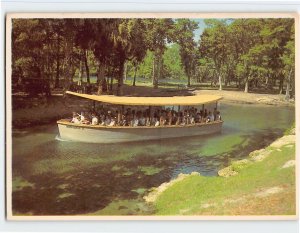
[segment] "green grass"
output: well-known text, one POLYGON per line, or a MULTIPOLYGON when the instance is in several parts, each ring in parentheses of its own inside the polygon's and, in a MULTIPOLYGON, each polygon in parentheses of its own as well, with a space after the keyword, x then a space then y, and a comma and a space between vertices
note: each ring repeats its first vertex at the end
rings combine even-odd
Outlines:
POLYGON ((289 160, 295 159, 295 144, 291 147, 283 146, 280 151, 274 150, 266 159, 260 162, 251 163, 243 167, 234 164, 239 172, 237 176, 227 178, 217 177, 190 176, 182 181, 175 184, 162 193, 154 203, 157 215, 180 215, 184 214, 189 215, 200 214, 217 215, 233 215, 242 211, 242 213, 271 214, 295 214, 295 205, 293 192, 295 192, 295 168, 293 167, 282 169, 280 168, 289 160), (266 207, 258 210, 256 205, 261 201, 252 195, 258 191, 273 187, 284 187, 285 195, 281 194, 277 195, 282 197, 280 200, 274 199, 274 195, 267 198, 261 205, 266 207), (248 207, 243 210, 239 204, 228 204, 228 200, 236 200, 242 197, 245 201, 241 204, 248 207), (271 208, 273 205, 276 207, 271 208))
POLYGON ((94 212, 86 214, 87 215, 97 215, 95 216, 102 215, 144 215, 149 212, 150 214, 151 208, 150 209, 148 205, 145 204, 135 200, 115 200, 108 205, 104 208, 94 212))
POLYGON ((284 135, 290 135, 295 129, 295 122, 291 125, 293 126, 291 126, 287 129, 285 130, 284 135))

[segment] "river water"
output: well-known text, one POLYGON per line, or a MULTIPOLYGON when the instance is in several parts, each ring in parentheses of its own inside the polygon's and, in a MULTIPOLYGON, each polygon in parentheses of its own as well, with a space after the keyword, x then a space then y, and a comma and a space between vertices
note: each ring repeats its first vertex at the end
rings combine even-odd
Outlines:
POLYGON ((14 214, 39 215, 69 215, 78 214, 101 215, 141 215, 150 214, 155 211, 152 207, 145 204, 142 198, 150 188, 177 177, 181 173, 190 173, 195 171, 204 176, 217 176, 217 171, 228 165, 233 161, 244 158, 252 151, 264 147, 283 134, 285 130, 294 123, 295 108, 257 105, 222 104, 218 107, 221 111, 224 122, 222 133, 215 135, 151 141, 110 144, 92 144, 73 142, 69 142, 58 140, 58 132, 56 124, 41 126, 29 129, 13 131, 13 210, 14 214))

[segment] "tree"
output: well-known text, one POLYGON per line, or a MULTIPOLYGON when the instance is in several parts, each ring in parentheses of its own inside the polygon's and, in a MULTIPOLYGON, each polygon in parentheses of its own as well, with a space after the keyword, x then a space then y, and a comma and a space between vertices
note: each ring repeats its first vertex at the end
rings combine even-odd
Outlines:
POLYGON ((118 22, 117 30, 113 32, 113 39, 115 55, 118 58, 114 60, 118 71, 117 74, 117 79, 118 83, 117 88, 117 95, 122 95, 123 80, 124 66, 126 61, 131 61, 137 69, 137 65, 142 61, 146 54, 147 49, 146 45, 144 25, 144 21, 141 19, 123 19, 118 22))
POLYGON ((284 65, 284 70, 283 72, 286 78, 286 90, 285 99, 288 100, 290 99, 290 89, 292 81, 292 79, 294 84, 294 79, 291 77, 294 77, 295 71, 295 43, 294 34, 292 34, 291 40, 286 44, 284 53, 283 54, 281 57, 281 59, 284 65))
POLYGON ((163 65, 163 55, 166 49, 166 43, 170 43, 172 41, 173 35, 173 27, 174 23, 172 19, 146 19, 144 20, 145 24, 146 38, 146 43, 150 51, 152 51, 154 55, 153 63, 152 64, 153 68, 152 75, 152 83, 154 88, 158 88, 158 80, 161 78, 163 65))
POLYGON ((166 50, 163 56, 164 63, 163 66, 163 71, 164 77, 170 78, 173 79, 185 79, 187 78, 184 70, 180 55, 180 46, 176 43, 175 43, 167 46, 166 50))
POLYGON ((219 84, 219 90, 222 90, 222 75, 224 68, 224 66, 228 52, 228 34, 226 26, 226 21, 222 20, 223 21, 217 20, 206 20, 205 23, 209 26, 204 31, 200 38, 200 53, 202 57, 206 57, 212 60, 214 64, 214 67, 218 76, 219 84))
POLYGON ((294 32, 294 19, 278 18, 280 19, 268 19, 264 20, 263 28, 260 33, 263 42, 264 48, 264 53, 269 57, 269 61, 267 65, 271 70, 274 81, 279 79, 279 94, 282 94, 283 90, 284 74, 284 68, 285 64, 283 62, 282 57, 286 50, 286 46, 289 41, 293 40, 294 32))
POLYGON ((230 26, 231 28, 230 33, 231 31, 231 43, 236 42, 234 48, 234 53, 233 57, 237 60, 236 68, 235 70, 237 75, 240 79, 244 80, 244 92, 249 92, 249 81, 253 78, 254 70, 258 68, 256 66, 261 62, 256 59, 259 59, 258 55, 260 56, 261 47, 259 44, 261 43, 261 39, 259 35, 262 25, 260 19, 238 19, 233 22, 230 26), (255 48, 255 46, 259 46, 255 48))
POLYGON ((190 86, 190 81, 191 77, 195 71, 195 65, 197 57, 196 50, 196 43, 194 40, 194 31, 198 28, 198 24, 195 22, 189 19, 177 19, 176 22, 174 30, 174 36, 176 41, 180 46, 180 51, 181 61, 183 65, 185 73, 188 79, 188 81, 187 85, 190 86))
POLYGON ((40 93, 45 93, 48 97, 50 94, 49 78, 51 69, 50 65, 53 60, 53 55, 51 54, 51 32, 39 19, 14 19, 12 23, 13 27, 12 36, 12 47, 13 51, 12 58, 12 77, 19 85, 24 87, 24 90, 32 96, 36 96, 40 93))

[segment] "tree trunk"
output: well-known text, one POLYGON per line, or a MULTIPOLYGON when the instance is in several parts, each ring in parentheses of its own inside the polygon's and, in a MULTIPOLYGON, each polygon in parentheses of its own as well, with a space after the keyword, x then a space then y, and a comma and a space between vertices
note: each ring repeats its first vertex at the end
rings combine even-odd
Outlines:
POLYGON ((269 80, 269 75, 266 75, 265 85, 268 86, 269 80))
POLYGON ((82 62, 80 58, 79 71, 79 80, 82 87, 83 79, 83 75, 82 62))
POLYGON ((157 75, 157 57, 155 54, 153 60, 152 76, 152 80, 153 88, 158 88, 157 75))
POLYGON ((124 66, 124 83, 127 79, 128 65, 127 61, 124 66))
POLYGON ((288 101, 290 98, 290 87, 291 79, 292 69, 290 69, 287 81, 286 92, 285 99, 288 101))
POLYGON ((109 89, 109 94, 113 94, 113 82, 114 76, 112 75, 110 76, 109 89))
POLYGON ((247 93, 248 93, 249 85, 249 77, 247 77, 245 83, 245 87, 244 92, 247 93))
POLYGON ((190 74, 187 75, 188 81, 187 86, 190 87, 190 81, 191 77, 190 79, 190 74))
POLYGON ((125 63, 124 62, 120 62, 118 73, 118 79, 117 90, 117 94, 118 96, 122 96, 123 94, 123 81, 124 65, 125 63))
POLYGON ((134 71, 134 73, 133 84, 131 85, 136 86, 136 76, 137 70, 137 66, 136 64, 134 71))
POLYGON ((161 79, 162 75, 162 71, 163 63, 162 54, 160 54, 158 58, 158 63, 157 67, 158 65, 158 70, 156 84, 156 88, 158 88, 158 84, 160 79, 161 79))
POLYGON ((219 90, 222 90, 222 77, 220 73, 218 73, 219 83, 219 90))
POLYGON ((157 63, 157 74, 156 78, 157 76, 156 83, 156 87, 158 87, 158 83, 161 78, 161 68, 160 64, 161 66, 160 60, 160 56, 158 56, 157 63))
POLYGON ((87 83, 90 84, 90 75, 88 63, 88 58, 87 60, 88 56, 88 52, 89 51, 85 50, 84 55, 84 60, 86 73, 87 83))
POLYGON ((69 43, 67 43, 65 54, 66 60, 64 67, 64 73, 63 71, 64 79, 64 92, 70 89, 71 82, 75 73, 75 67, 72 60, 72 56, 71 53, 73 46, 73 45, 71 38, 69 43))
POLYGON ((97 76, 98 89, 97 93, 98 95, 102 95, 103 93, 103 82, 105 75, 105 65, 100 62, 99 61, 97 76))
POLYGON ((56 75, 55 84, 55 88, 58 88, 59 86, 60 70, 60 37, 58 36, 57 40, 57 44, 56 59, 57 59, 56 64, 56 75))
POLYGON ((280 78, 279 87, 279 94, 282 94, 283 92, 283 77, 281 74, 280 78))

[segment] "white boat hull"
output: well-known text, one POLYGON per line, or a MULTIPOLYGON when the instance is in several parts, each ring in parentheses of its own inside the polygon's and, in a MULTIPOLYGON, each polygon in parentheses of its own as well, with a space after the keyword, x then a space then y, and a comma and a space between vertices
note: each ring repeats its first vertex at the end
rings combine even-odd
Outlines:
POLYGON ((112 143, 134 141, 155 140, 160 139, 181 137, 192 136, 204 135, 216 133, 221 132, 223 121, 219 121, 208 123, 198 124, 194 125, 180 126, 175 126, 149 127, 145 126, 133 127, 117 127, 119 126, 111 127, 102 126, 82 125, 78 125, 63 121, 57 121, 59 130, 60 138, 64 140, 73 141, 93 143, 112 143))

